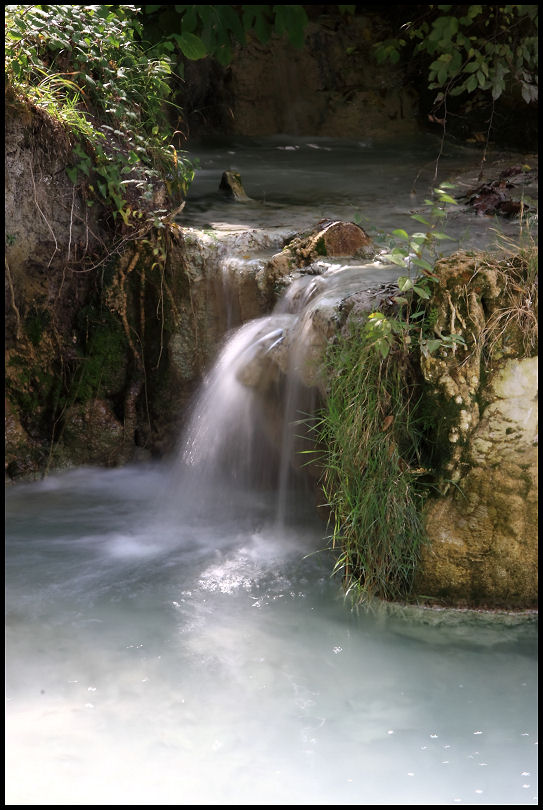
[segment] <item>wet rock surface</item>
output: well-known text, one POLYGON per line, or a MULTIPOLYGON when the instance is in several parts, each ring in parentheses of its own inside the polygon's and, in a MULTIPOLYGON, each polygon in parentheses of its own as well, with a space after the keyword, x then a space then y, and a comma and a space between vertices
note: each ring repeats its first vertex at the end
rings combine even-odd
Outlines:
MULTIPOLYGON (((287 243, 280 252, 272 257, 268 271, 276 282, 294 272, 303 269, 307 273, 312 273, 312 266, 317 268, 318 262, 326 257, 335 258, 356 258, 369 260, 375 256, 376 250, 370 238, 363 228, 350 222, 322 220, 309 232, 296 236, 287 243)), ((316 268, 313 272, 320 272, 316 268)))
POLYGON ((240 202, 250 202, 251 198, 247 195, 243 186, 241 176, 238 172, 230 171, 223 172, 219 186, 219 190, 223 192, 226 196, 235 201, 240 202))

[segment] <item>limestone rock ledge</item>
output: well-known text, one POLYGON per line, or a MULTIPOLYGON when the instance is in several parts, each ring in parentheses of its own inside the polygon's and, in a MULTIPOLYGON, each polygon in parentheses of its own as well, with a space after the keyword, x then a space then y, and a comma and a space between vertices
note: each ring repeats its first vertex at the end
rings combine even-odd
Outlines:
POLYGON ((495 607, 528 607, 537 605, 537 357, 516 360, 510 358, 484 389, 486 405, 467 446, 466 460, 470 469, 447 495, 431 502, 426 515, 426 526, 430 543, 424 550, 414 589, 418 594, 428 594, 449 604, 477 604, 495 607))

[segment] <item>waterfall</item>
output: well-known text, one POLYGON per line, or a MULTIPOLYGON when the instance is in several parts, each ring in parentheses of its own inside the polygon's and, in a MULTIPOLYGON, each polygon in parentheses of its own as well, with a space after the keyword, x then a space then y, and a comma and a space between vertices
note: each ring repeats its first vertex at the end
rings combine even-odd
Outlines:
POLYGON ((270 316, 248 322, 229 335, 212 369, 204 379, 189 422, 181 454, 181 462, 196 478, 213 478, 226 475, 234 482, 243 484, 259 476, 259 469, 267 466, 266 448, 265 435, 257 402, 259 384, 264 384, 262 367, 259 363, 259 357, 264 356, 283 338, 284 318, 275 318, 270 316))
MULTIPOLYGON (((318 262, 294 279, 278 300, 271 314, 251 320, 227 333, 214 364, 201 383, 179 448, 175 479, 176 492, 185 509, 202 512, 236 505, 240 492, 275 491, 277 524, 283 525, 288 518, 290 493, 296 495, 298 484, 307 486, 309 479, 303 468, 310 457, 299 451, 312 449, 308 434, 308 421, 322 399, 319 367, 328 341, 336 331, 339 302, 358 291, 378 288, 397 273, 377 264, 345 264, 318 262)), ((224 302, 230 314, 231 300, 225 290, 224 302)), ((232 257, 224 259, 225 267, 232 267, 232 257)), ((222 284, 226 284, 227 275, 224 271, 222 284)))

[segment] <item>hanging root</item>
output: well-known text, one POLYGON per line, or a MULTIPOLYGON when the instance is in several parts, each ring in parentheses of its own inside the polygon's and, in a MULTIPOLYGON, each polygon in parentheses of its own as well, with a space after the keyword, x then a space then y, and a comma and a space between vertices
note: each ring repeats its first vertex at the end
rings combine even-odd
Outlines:
POLYGON ((132 331, 128 322, 127 309, 127 295, 125 287, 127 277, 134 269, 140 257, 140 248, 137 248, 125 272, 122 266, 124 262, 120 261, 116 282, 117 292, 111 292, 108 296, 108 302, 112 309, 116 310, 120 316, 125 334, 137 366, 139 369, 143 369, 143 363, 141 355, 137 350, 132 337, 132 331))
POLYGON ((21 322, 20 315, 15 299, 14 287, 8 262, 5 256, 5 265, 6 275, 10 291, 12 308, 13 308, 16 318, 16 339, 19 340, 21 339, 21 322))

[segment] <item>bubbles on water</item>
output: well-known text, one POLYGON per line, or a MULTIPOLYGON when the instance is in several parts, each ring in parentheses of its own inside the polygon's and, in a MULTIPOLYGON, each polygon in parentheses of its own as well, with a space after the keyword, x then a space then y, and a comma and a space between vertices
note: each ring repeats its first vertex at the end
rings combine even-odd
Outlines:
POLYGON ((231 594, 241 589, 250 590, 258 577, 258 570, 242 552, 235 559, 227 560, 222 563, 211 566, 203 572, 199 580, 199 585, 203 590, 210 591, 219 591, 224 594, 231 594))

